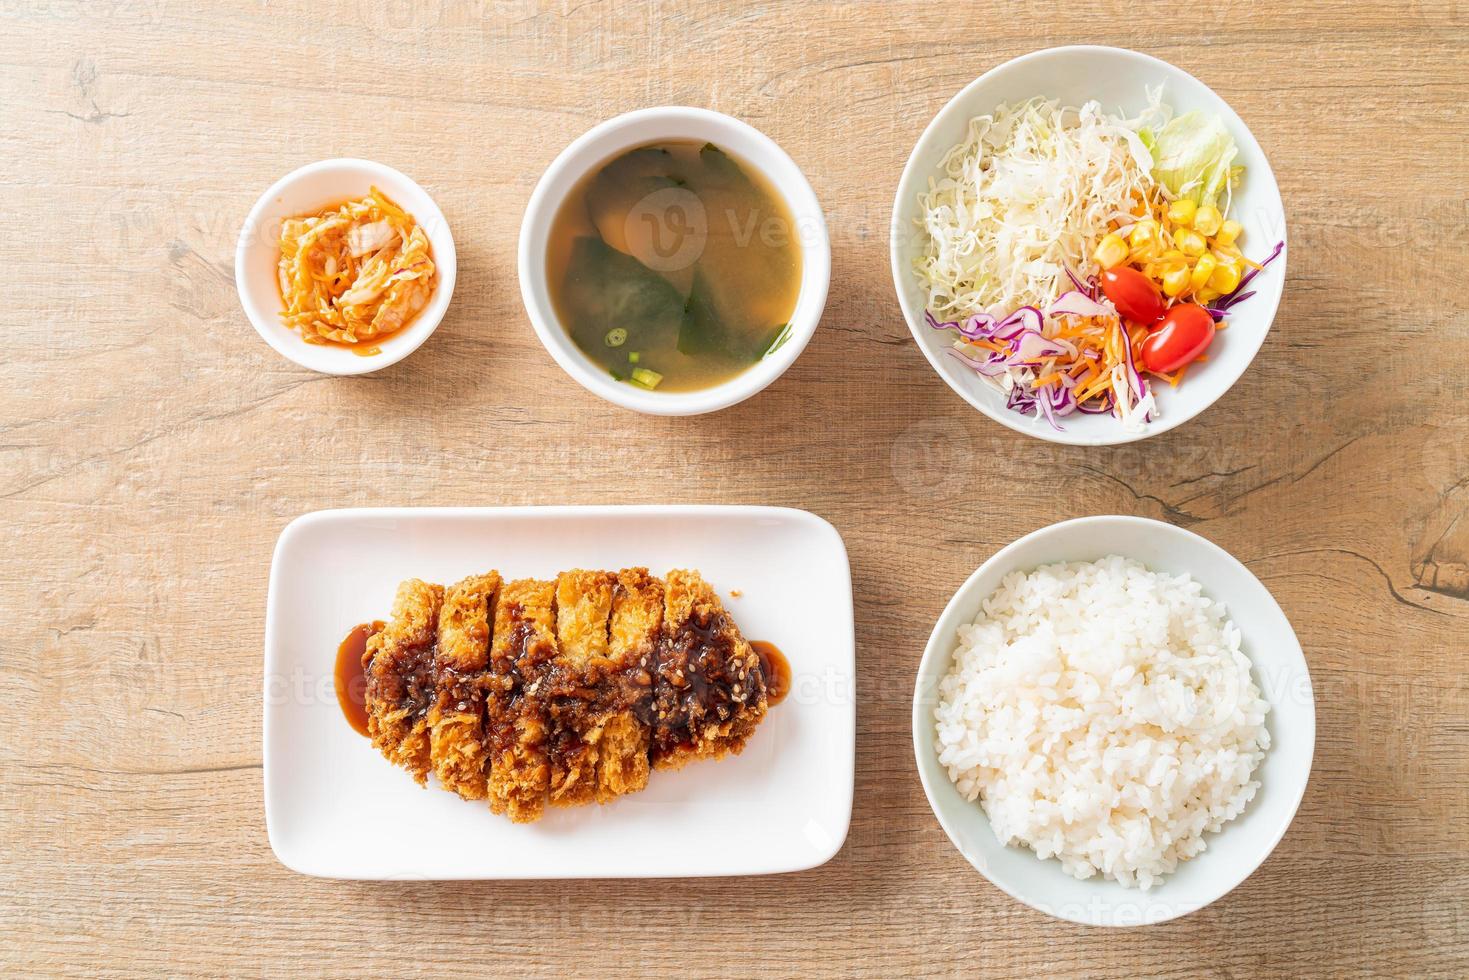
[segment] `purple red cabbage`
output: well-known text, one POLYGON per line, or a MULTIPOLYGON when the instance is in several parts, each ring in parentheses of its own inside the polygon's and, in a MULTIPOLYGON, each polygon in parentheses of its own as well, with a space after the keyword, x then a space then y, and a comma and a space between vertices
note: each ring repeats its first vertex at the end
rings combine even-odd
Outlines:
POLYGON ((1229 294, 1216 301, 1206 309, 1216 321, 1222 319, 1231 308, 1256 294, 1254 290, 1247 290, 1253 279, 1271 263, 1282 254, 1285 247, 1285 240, 1280 240, 1269 255, 1254 268, 1245 273, 1237 287, 1229 294))

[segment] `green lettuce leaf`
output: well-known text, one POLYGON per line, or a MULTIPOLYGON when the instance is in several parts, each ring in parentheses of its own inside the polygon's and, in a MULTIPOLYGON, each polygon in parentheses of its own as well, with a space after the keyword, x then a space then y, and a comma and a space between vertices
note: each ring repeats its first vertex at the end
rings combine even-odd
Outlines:
POLYGON ((1189 197, 1198 204, 1219 206, 1219 199, 1244 168, 1232 166, 1239 150, 1219 116, 1210 117, 1197 110, 1178 116, 1144 140, 1154 154, 1153 176, 1177 197, 1189 197))

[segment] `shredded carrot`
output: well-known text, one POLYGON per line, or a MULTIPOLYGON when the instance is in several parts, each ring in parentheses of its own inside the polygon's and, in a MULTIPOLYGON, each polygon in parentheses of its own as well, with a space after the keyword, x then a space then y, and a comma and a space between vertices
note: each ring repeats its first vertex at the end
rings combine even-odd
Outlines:
POLYGON ((1175 387, 1181 382, 1189 365, 1185 365, 1173 373, 1167 373, 1156 371, 1148 372, 1153 376, 1167 382, 1170 386, 1175 387))
POLYGON ((1062 372, 1053 372, 1039 378, 1033 382, 1033 387, 1038 388, 1046 387, 1052 384, 1059 382, 1062 377, 1062 372))
POLYGON ((1073 392, 1075 398, 1079 401, 1085 400, 1110 388, 1111 376, 1109 372, 1105 374, 1101 374, 1084 385, 1079 385, 1073 392))

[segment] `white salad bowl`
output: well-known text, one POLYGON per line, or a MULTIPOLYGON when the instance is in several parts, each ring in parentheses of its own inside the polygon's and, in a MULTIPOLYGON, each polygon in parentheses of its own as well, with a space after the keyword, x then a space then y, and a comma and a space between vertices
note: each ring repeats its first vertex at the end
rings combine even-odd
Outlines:
POLYGON ((1259 143, 1229 105, 1203 83, 1170 63, 1132 51, 1102 46, 1071 46, 1048 49, 1019 57, 986 72, 951 99, 926 128, 913 151, 898 185, 891 228, 891 266, 899 302, 920 350, 947 384, 980 412, 1018 432, 1057 443, 1080 445, 1116 445, 1163 433, 1198 415, 1220 398, 1245 371, 1267 335, 1281 299, 1287 256, 1284 252, 1250 283, 1255 295, 1229 311, 1227 330, 1220 333, 1207 352, 1208 361, 1193 366, 1179 388, 1153 383, 1160 415, 1136 431, 1127 431, 1115 416, 1074 413, 1058 421, 1064 429, 1057 431, 1045 420, 1006 409, 1006 398, 957 359, 944 353, 954 340, 953 332, 934 330, 925 321, 926 294, 913 270, 927 243, 917 198, 942 176, 941 162, 952 147, 964 141, 971 118, 993 112, 998 106, 1042 96, 1077 106, 1094 99, 1106 110, 1133 117, 1147 105, 1147 89, 1162 86, 1164 100, 1179 114, 1196 109, 1221 118, 1238 145, 1237 163, 1246 168, 1228 214, 1244 226, 1241 246, 1247 257, 1259 262, 1286 238, 1284 209, 1274 175, 1259 143))
POLYGON ((830 247, 824 215, 810 183, 789 156, 767 136, 740 120, 709 110, 684 107, 659 107, 629 112, 601 123, 572 142, 549 166, 533 192, 523 218, 519 243, 519 277, 523 300, 537 336, 562 369, 587 390, 617 405, 653 415, 695 415, 726 408, 760 392, 788 369, 809 342, 823 313, 830 280, 830 247), (718 386, 692 392, 658 392, 618 381, 577 347, 560 323, 551 300, 546 256, 553 221, 567 195, 591 172, 626 151, 662 140, 710 141, 761 172, 790 209, 802 257, 801 284, 787 340, 759 362, 718 386))
POLYGON ((454 242, 444 215, 424 189, 400 171, 372 161, 346 158, 326 160, 304 166, 281 178, 262 194, 247 216, 239 236, 235 259, 236 286, 246 315, 260 336, 275 350, 297 364, 319 372, 336 375, 359 375, 386 368, 411 354, 434 332, 446 313, 455 287, 457 264, 454 242), (366 195, 374 185, 411 215, 428 236, 438 279, 428 305, 404 328, 380 341, 380 353, 365 356, 339 345, 308 343, 280 321, 283 304, 278 279, 280 226, 283 220, 366 195))
POLYGON ((1057 918, 1092 925, 1129 926, 1162 922, 1202 908, 1240 884, 1268 857, 1292 821, 1306 788, 1314 754, 1315 710, 1310 677, 1302 650, 1287 618, 1265 586, 1240 562, 1206 538, 1163 522, 1128 516, 1097 516, 1061 522, 1025 535, 986 560, 957 591, 937 621, 919 665, 912 712, 912 729, 918 770, 929 803, 952 844, 988 881, 1023 903, 1057 918), (940 683, 950 668, 960 626, 975 621, 983 600, 997 589, 1007 574, 1057 562, 1093 561, 1114 554, 1135 559, 1154 571, 1191 575, 1209 597, 1222 602, 1241 634, 1241 649, 1251 659, 1253 677, 1270 709, 1265 721, 1272 743, 1255 775, 1261 786, 1242 814, 1205 838, 1206 848, 1146 892, 1097 876, 1082 881, 1067 874, 1057 859, 1040 860, 1029 848, 1006 846, 994 833, 979 800, 967 801, 956 788, 936 753, 934 712, 940 683))

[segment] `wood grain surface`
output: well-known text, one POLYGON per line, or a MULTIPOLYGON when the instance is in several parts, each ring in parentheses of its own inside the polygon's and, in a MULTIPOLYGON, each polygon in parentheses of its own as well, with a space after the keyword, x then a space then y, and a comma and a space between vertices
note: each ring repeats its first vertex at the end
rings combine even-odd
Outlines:
POLYGON ((0 278, 15 318, 0 366, 0 601, 5 699, 0 742, 0 972, 14 974, 1013 975, 1457 975, 1469 973, 1469 322, 1464 305, 1469 8, 1457 0, 1365 5, 1287 0, 1219 4, 832 2, 244 2, 0 0, 0 278), (504 883, 338 883, 298 877, 276 863, 266 838, 261 795, 261 657, 268 558, 280 529, 297 514, 329 506, 733 501, 797 506, 829 518, 847 539, 855 578, 859 682, 856 804, 847 845, 819 870, 751 880, 504 883), (1016 536, 1062 518, 1109 512, 1153 516, 1199 531, 1237 555, 1272 589, 1300 634, 1315 681, 1319 727, 1314 773, 1299 815, 1273 856, 1235 892, 1202 912, 1147 930, 1097 930, 1051 921, 1009 899, 969 869, 932 818, 914 769, 907 719, 916 662, 938 611, 971 569, 1016 536), (894 187, 913 142, 936 110, 968 80, 1015 54, 1071 41, 1129 45, 1185 66, 1233 104, 1272 158, 1292 227, 1290 278, 1276 325, 1250 371, 1214 409, 1163 437, 1116 450, 1055 447, 1018 436, 972 411, 937 379, 911 342, 891 290, 886 232, 894 187), (567 141, 618 111, 665 103, 705 105, 746 119, 781 143, 805 170, 828 212, 833 244, 832 294, 820 331, 796 365, 762 396, 711 417, 669 421, 612 410, 566 378, 533 337, 514 271, 518 222, 535 179, 567 141), (235 233, 258 193, 296 165, 340 154, 370 157, 406 171, 433 193, 455 230, 460 280, 448 318, 421 351, 391 369, 355 380, 299 370, 262 344, 241 313, 231 276, 235 233))

